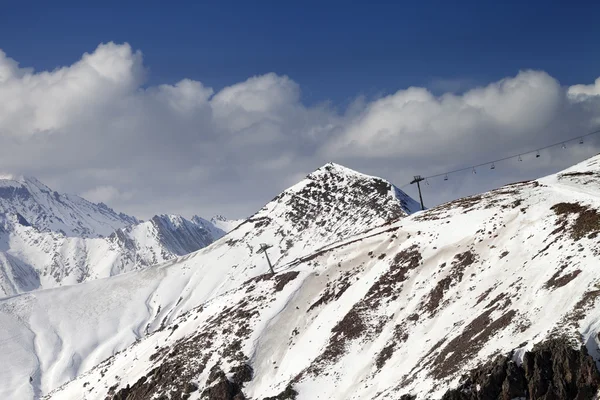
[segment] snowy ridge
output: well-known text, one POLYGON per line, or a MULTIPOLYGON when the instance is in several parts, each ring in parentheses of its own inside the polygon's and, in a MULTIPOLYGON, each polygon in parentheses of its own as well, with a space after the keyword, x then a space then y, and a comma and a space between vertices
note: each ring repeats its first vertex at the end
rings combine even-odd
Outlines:
POLYGON ((77 196, 62 194, 52 190, 33 177, 6 177, 10 179, 0 179, 0 213, 13 214, 19 214, 32 225, 41 231, 48 232, 60 232, 67 236, 90 238, 105 236, 111 234, 114 230, 139 222, 135 218, 121 213, 117 213, 102 203, 95 204, 77 196))
POLYGON ((222 239, 195 253, 141 270, 83 284, 34 292, 0 301, 0 358, 6 345, 11 348, 12 368, 6 371, 0 370, 0 381, 7 382, 0 390, 0 397, 32 398, 37 393, 47 393, 148 334, 164 328, 176 318, 205 302, 239 287, 246 281, 268 270, 264 256, 255 252, 262 242, 274 245, 268 252, 277 268, 328 243, 349 237, 357 232, 390 222, 406 214, 399 202, 389 194, 391 185, 379 179, 372 179, 348 170, 341 177, 333 173, 312 176, 283 193, 222 239), (28 374, 32 374, 32 383, 20 381, 28 374), (14 337, 22 341, 16 348, 14 337))

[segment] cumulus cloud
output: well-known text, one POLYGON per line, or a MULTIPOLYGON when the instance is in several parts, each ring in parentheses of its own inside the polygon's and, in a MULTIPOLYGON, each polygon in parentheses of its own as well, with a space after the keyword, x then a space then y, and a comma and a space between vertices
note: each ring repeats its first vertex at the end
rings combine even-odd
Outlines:
MULTIPOLYGON (((512 78, 507 78, 484 87, 472 89, 461 95, 447 94, 437 97, 424 88, 408 88, 372 102, 348 124, 344 132, 330 144, 330 151, 372 157, 411 156, 434 156, 442 147, 452 153, 465 149, 465 142, 484 142, 485 136, 490 144, 497 140, 515 140, 520 136, 543 130, 558 113, 562 102, 562 89, 557 81, 543 72, 525 71, 512 78)), ((474 146, 467 146, 467 150, 472 150, 474 146)))
MULTIPOLYGON (((0 170, 36 176, 58 190, 79 193, 94 201, 103 201, 117 209, 145 218, 159 212, 198 213, 207 216, 220 212, 235 217, 246 216, 303 175, 331 160, 377 175, 381 175, 402 186, 415 173, 427 175, 557 141, 584 132, 600 122, 600 79, 591 85, 577 85, 567 88, 543 71, 521 71, 514 76, 460 93, 434 94, 426 88, 412 87, 369 101, 359 98, 343 111, 324 104, 308 106, 302 103, 301 86, 288 77, 270 73, 232 84, 216 92, 198 81, 184 79, 173 85, 144 86, 147 74, 141 53, 124 44, 107 43, 73 64, 47 72, 23 68, 0 50, 0 170)), ((550 172, 597 152, 596 142, 586 141, 585 145, 557 156, 552 154, 525 169, 522 164, 508 163, 486 179, 465 176, 452 185, 430 190, 426 197, 430 204, 506 182, 550 172)))
POLYGON ((600 96, 600 78, 597 78, 593 84, 586 85, 584 84, 580 84, 569 87, 568 92, 569 97, 574 100, 584 101, 590 97, 596 96, 600 96))

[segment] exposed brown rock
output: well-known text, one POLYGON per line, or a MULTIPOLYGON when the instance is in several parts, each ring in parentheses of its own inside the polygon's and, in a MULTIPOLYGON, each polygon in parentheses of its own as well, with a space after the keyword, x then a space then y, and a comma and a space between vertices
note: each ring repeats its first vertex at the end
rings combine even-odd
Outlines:
POLYGON ((515 310, 510 310, 493 321, 490 314, 497 309, 493 308, 486 311, 477 317, 466 326, 461 334, 448 342, 433 361, 432 376, 436 379, 442 379, 456 373, 464 364, 468 360, 480 350, 489 339, 492 336, 509 325, 516 314, 515 310))
POLYGON ((227 379, 227 378, 223 371, 217 368, 212 370, 209 379, 210 386, 202 392, 201 398, 208 400, 245 400, 246 398, 242 392, 240 385, 227 379))
POLYGON ((591 356, 589 356, 585 347, 574 348, 565 337, 547 341, 537 346, 530 352, 526 352, 521 366, 512 361, 511 357, 501 356, 488 364, 472 370, 465 378, 458 388, 450 390, 443 396, 443 400, 478 400, 495 399, 510 400, 516 398, 524 398, 530 400, 567 400, 574 399, 583 400, 592 399, 600 388, 600 375, 591 356))
POLYGON ((564 286, 570 282, 578 276, 582 271, 578 269, 567 274, 561 275, 564 269, 568 266, 564 265, 545 283, 544 287, 548 289, 556 289, 564 286))
POLYGON ((275 292, 278 292, 282 290, 287 284, 288 283, 293 280, 298 276, 299 272, 297 271, 290 271, 284 273, 275 275, 276 284, 275 287, 275 292))
POLYGON ((600 231, 600 213, 596 210, 584 205, 577 203, 558 203, 550 208, 560 217, 558 223, 559 227, 565 227, 567 223, 567 218, 571 215, 577 215, 574 222, 570 225, 570 231, 571 237, 575 240, 579 240, 586 236, 600 231))

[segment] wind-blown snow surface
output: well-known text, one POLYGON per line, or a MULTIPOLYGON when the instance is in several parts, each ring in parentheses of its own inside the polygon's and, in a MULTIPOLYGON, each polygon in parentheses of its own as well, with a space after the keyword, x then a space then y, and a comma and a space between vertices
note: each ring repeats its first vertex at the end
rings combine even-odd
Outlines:
POLYGON ((304 180, 281 194, 245 222, 216 243, 193 254, 142 270, 84 284, 33 292, 0 301, 0 365, 11 365, 10 369, 0 369, 0 398, 31 398, 46 393, 82 373, 116 352, 123 350, 136 340, 169 324, 176 318, 203 303, 239 287, 247 280, 268 271, 264 256, 255 252, 262 242, 275 246, 268 251, 276 269, 304 254, 309 254, 324 244, 341 240, 363 231, 407 215, 407 207, 414 206, 414 202, 383 180, 366 176, 330 163, 311 174, 304 180))
POLYGON ((0 298, 40 288, 48 288, 116 275, 120 273, 139 269, 195 251, 208 245, 226 233, 207 221, 195 216, 192 222, 175 215, 159 215, 144 223, 124 214, 118 214, 103 204, 93 204, 79 197, 57 193, 33 178, 0 178, 0 298))

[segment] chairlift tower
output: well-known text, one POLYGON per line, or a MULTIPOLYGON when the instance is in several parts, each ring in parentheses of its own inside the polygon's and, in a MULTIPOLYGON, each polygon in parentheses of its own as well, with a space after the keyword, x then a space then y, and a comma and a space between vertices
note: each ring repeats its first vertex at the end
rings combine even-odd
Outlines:
POLYGON ((268 256, 267 249, 268 249, 274 246, 270 245, 268 245, 264 243, 261 243, 260 246, 259 251, 258 249, 257 253, 264 253, 270 269, 272 275, 274 275, 274 271, 272 265, 268 256))
POLYGON ((413 181, 410 182, 410 184, 412 184, 416 183, 418 188, 419 195, 421 207, 422 210, 424 210, 424 207, 422 195, 420 186, 420 182, 425 180, 426 179, 422 177, 419 175, 415 175, 413 181))

